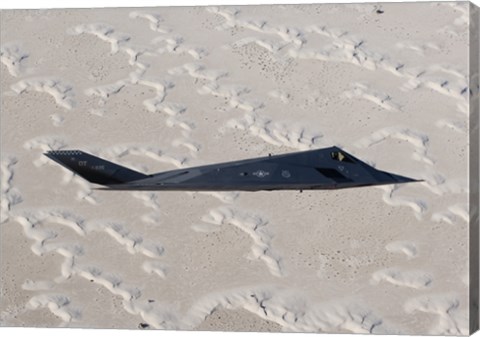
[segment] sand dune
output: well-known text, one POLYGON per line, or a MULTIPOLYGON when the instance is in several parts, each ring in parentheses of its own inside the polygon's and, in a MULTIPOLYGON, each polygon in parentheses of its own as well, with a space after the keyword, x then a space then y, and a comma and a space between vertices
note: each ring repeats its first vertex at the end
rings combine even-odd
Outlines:
POLYGON ((200 79, 210 81, 215 81, 223 77, 227 76, 228 73, 226 71, 215 69, 206 69, 202 64, 198 63, 187 63, 180 67, 174 68, 169 70, 170 75, 188 75, 196 79, 200 79))
POLYGON ((368 137, 357 141, 356 146, 361 147, 369 147, 385 140, 390 137, 407 141, 414 149, 412 156, 413 159, 420 160, 432 165, 434 164, 433 159, 430 159, 427 153, 427 143, 429 140, 427 135, 418 132, 407 128, 397 127, 393 127, 391 128, 387 128, 381 129, 373 133, 368 137))
POLYGON ((146 20, 149 22, 149 26, 151 30, 162 33, 166 33, 170 32, 170 29, 162 27, 161 24, 164 21, 159 14, 155 13, 151 13, 140 11, 134 11, 129 13, 129 17, 135 19, 139 18, 142 19, 146 20))
POLYGON ((229 294, 221 294, 199 302, 190 312, 193 320, 205 319, 201 317, 210 314, 219 307, 232 308, 242 307, 247 310, 275 322, 283 327, 284 331, 301 331, 305 332, 342 330, 357 333, 384 332, 381 319, 377 317, 368 309, 355 304, 344 304, 346 303, 316 305, 297 295, 281 289, 271 289, 260 288, 251 290, 240 289, 229 294))
POLYGON ((18 162, 16 158, 12 156, 2 159, 1 166, 1 171, 2 175, 1 180, 1 186, 0 190, 1 196, 1 223, 7 222, 9 218, 10 212, 11 207, 21 202, 22 202, 22 197, 18 189, 12 186, 12 181, 14 176, 14 172, 13 167, 18 162))
POLYGON ((388 269, 380 270, 374 273, 372 276, 373 281, 378 282, 376 283, 383 281, 388 282, 394 285, 414 288, 419 289, 429 287, 433 280, 431 276, 421 271, 405 271, 399 270, 395 268, 390 268, 388 269))
POLYGON ((392 101, 391 96, 387 94, 378 92, 361 83, 357 83, 353 85, 354 89, 345 93, 348 98, 359 97, 369 100, 378 105, 386 110, 392 110, 394 111, 399 109, 400 107, 392 101))
POLYGON ((168 268, 162 263, 157 261, 145 261, 142 265, 143 269, 148 273, 152 274, 154 273, 160 277, 160 278, 164 279, 166 276, 168 268))
POLYGON ((441 119, 436 122, 436 126, 440 128, 450 128, 455 131, 461 133, 465 133, 467 132, 467 128, 464 122, 456 120, 441 119))
POLYGON ((122 44, 130 40, 130 36, 125 34, 116 32, 114 28, 108 24, 100 23, 92 23, 88 24, 83 24, 72 28, 70 32, 73 34, 91 34, 106 42, 110 43, 111 47, 111 52, 114 53, 118 52, 122 44))
POLYGON ((60 294, 52 294, 48 295, 38 295, 31 298, 28 303, 27 307, 34 310, 41 308, 47 308, 56 316, 60 318, 65 322, 69 322, 77 320, 81 318, 81 314, 80 310, 72 306, 69 298, 64 295, 60 294))
POLYGON ((57 104, 62 107, 68 110, 72 109, 75 104, 75 94, 72 87, 68 84, 67 84, 62 80, 55 78, 32 78, 30 79, 22 80, 12 85, 12 90, 18 94, 21 94, 27 91, 34 90, 40 92, 44 92, 52 96, 57 104))
POLYGON ((17 77, 21 75, 24 71, 24 65, 25 61, 29 56, 21 47, 12 43, 8 43, 10 44, 5 44, 1 46, 0 53, 0 59, 2 63, 6 66, 10 75, 17 77))
POLYGON ((152 43, 160 46, 155 50, 160 54, 166 53, 179 54, 188 54, 196 60, 200 60, 208 55, 208 52, 205 48, 192 46, 185 44, 183 38, 178 36, 168 36, 166 37, 159 37, 152 40, 152 43))
POLYGON ((411 242, 405 241, 396 241, 390 243, 386 245, 386 249, 390 252, 398 253, 402 253, 406 255, 408 258, 412 258, 416 257, 417 253, 417 249, 415 244, 411 242))
POLYGON ((449 206, 447 210, 443 212, 435 213, 432 216, 432 220, 436 222, 445 222, 451 224, 453 224, 455 220, 461 219, 468 223, 469 219, 469 216, 468 209, 467 205, 456 204, 456 205, 449 206))
POLYGON ((392 188, 392 186, 381 187, 379 188, 384 190, 383 199, 386 203, 392 206, 403 206, 411 208, 414 213, 416 218, 419 220, 422 218, 422 215, 428 207, 426 203, 423 200, 416 198, 402 196, 394 193, 397 188, 395 184, 392 188))
POLYGON ((431 50, 435 51, 439 51, 440 50, 439 46, 434 43, 429 42, 425 43, 424 44, 412 41, 406 41, 404 42, 398 42, 397 41, 396 46, 398 49, 402 49, 411 50, 421 56, 425 56, 426 51, 431 50))

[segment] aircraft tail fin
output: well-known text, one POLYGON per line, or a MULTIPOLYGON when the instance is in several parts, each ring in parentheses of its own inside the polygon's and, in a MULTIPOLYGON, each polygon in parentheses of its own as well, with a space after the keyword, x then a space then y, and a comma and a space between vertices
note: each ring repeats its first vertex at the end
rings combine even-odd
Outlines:
POLYGON ((120 184, 146 178, 149 176, 116 164, 97 157, 79 150, 62 150, 60 151, 51 151, 43 153, 49 158, 80 176, 90 182, 102 185, 107 185, 120 184))

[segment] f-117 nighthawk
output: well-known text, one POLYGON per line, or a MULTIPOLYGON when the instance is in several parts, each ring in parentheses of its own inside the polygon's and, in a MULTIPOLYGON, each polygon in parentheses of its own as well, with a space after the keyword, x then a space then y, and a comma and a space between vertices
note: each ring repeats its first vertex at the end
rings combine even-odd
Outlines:
POLYGON ((189 191, 263 191, 286 190, 321 190, 351 188, 356 187, 406 183, 420 181, 414 179, 378 170, 337 147, 320 149, 227 162, 195 167, 184 168, 152 174, 144 174, 97 157, 79 150, 71 150, 49 151, 45 155, 88 181, 97 184, 104 186, 100 189, 115 190, 140 190, 149 191, 166 190, 189 191))

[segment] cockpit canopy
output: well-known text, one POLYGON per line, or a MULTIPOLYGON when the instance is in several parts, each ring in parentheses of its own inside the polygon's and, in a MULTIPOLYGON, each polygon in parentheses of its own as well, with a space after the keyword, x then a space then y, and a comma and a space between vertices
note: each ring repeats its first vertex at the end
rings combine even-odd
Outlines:
POLYGON ((337 161, 342 162, 354 163, 354 161, 342 151, 334 151, 330 153, 332 159, 337 161))

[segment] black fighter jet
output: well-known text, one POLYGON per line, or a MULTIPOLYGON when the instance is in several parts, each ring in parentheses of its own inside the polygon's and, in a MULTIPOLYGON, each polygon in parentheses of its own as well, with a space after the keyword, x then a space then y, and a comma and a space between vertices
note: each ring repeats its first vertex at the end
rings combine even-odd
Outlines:
POLYGON ((48 151, 45 155, 70 170, 92 183, 103 185, 106 190, 143 190, 147 191, 166 190, 191 191, 235 191, 310 190, 335 189, 414 182, 420 181, 375 169, 337 147, 328 148, 263 157, 174 170, 152 174, 144 174, 110 162, 78 150, 48 151))

